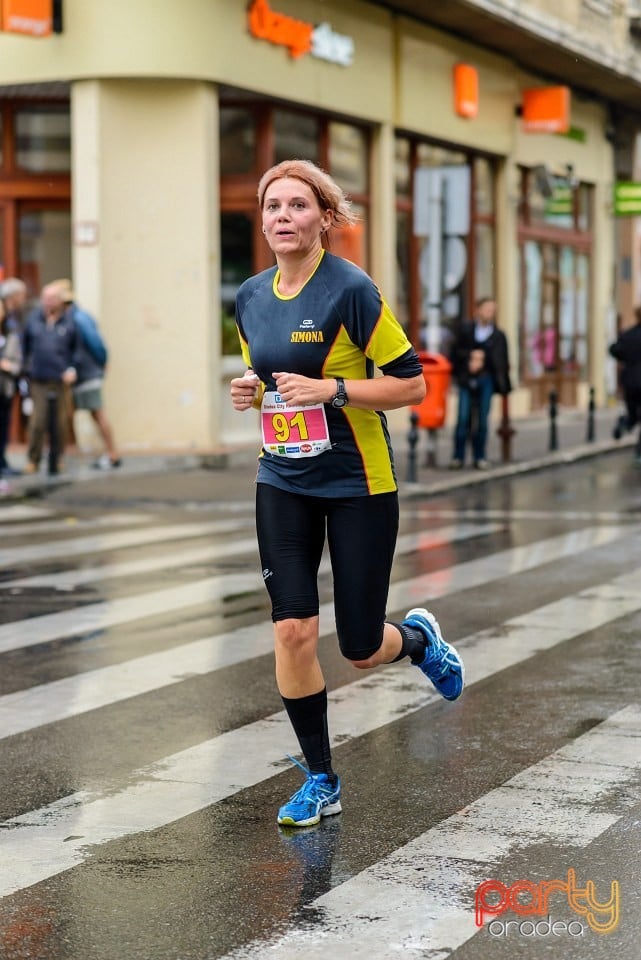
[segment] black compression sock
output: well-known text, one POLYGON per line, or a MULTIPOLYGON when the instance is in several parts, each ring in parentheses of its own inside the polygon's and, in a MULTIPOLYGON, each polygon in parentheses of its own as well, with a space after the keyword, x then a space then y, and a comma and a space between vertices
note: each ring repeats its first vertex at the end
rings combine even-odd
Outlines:
POLYGON ((300 698, 287 698, 281 695, 287 713, 311 773, 326 773, 333 785, 336 781, 331 762, 331 755, 327 719, 327 693, 325 687, 321 692, 300 698))
POLYGON ((402 642, 401 651, 392 662, 396 662, 408 656, 412 663, 416 665, 422 662, 425 657, 427 643, 423 632, 418 628, 403 624, 391 623, 401 632, 402 642))

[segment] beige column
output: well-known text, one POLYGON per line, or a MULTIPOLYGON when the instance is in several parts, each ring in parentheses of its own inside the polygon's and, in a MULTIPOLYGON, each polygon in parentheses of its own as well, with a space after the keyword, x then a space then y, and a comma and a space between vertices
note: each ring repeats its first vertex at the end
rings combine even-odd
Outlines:
POLYGON ((106 406, 122 451, 166 448, 205 450, 217 445, 220 419, 218 140, 217 99, 214 86, 191 81, 91 80, 72 84, 73 276, 78 302, 96 315, 110 350, 105 392, 106 406))
POLYGON ((396 294, 396 224, 394 158, 394 131, 391 124, 383 124, 376 128, 372 138, 372 180, 370 189, 371 203, 371 274, 390 306, 395 310, 396 294))

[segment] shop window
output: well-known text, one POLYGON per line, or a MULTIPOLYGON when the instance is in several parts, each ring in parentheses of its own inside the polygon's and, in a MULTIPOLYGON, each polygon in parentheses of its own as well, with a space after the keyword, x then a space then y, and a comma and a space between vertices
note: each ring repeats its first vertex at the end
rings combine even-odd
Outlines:
POLYGON ((396 219, 396 255, 397 271, 396 294, 396 317, 408 333, 410 318, 410 250, 411 216, 410 211, 404 210, 397 210, 396 219))
POLYGON ((474 180, 474 213, 478 216, 494 216, 494 191, 495 183, 493 165, 489 159, 482 157, 476 157, 473 162, 474 180))
POLYGON ((366 242, 367 232, 366 209, 361 205, 353 202, 352 210, 357 219, 355 224, 331 232, 329 238, 329 250, 333 253, 346 259, 363 268, 367 258, 366 242))
POLYGON ((71 276, 71 214, 65 210, 30 209, 30 205, 25 204, 18 217, 18 247, 19 255, 18 274, 27 285, 31 300, 38 297, 42 286, 54 279, 71 276))
POLYGON ((34 173, 51 172, 69 172, 71 167, 70 114, 67 106, 47 105, 19 108, 15 113, 15 160, 17 168, 34 173))
POLYGON ((397 200, 411 200, 411 145, 409 140, 401 137, 397 137, 395 143, 395 188, 397 200))
POLYGON ((331 121, 328 125, 329 143, 329 172, 340 184, 344 191, 350 195, 367 193, 368 189, 368 141, 366 132, 362 129, 351 125, 331 121))
POLYGON ((495 238, 493 224, 479 221, 474 224, 474 279, 475 299, 487 296, 493 297, 496 284, 495 267, 495 254, 494 250, 495 238))
POLYGON ((309 160, 319 163, 319 120, 315 117, 276 108, 273 115, 273 124, 275 144, 275 163, 295 158, 309 160))
POLYGON ((256 125, 254 113, 248 109, 236 107, 221 107, 220 116, 220 163, 222 175, 248 174, 255 169, 256 144, 256 125))
POLYGON ((253 216, 243 212, 222 213, 221 220, 221 348, 223 354, 235 354, 240 352, 239 340, 235 322, 235 299, 239 286, 253 273, 252 256, 253 216))

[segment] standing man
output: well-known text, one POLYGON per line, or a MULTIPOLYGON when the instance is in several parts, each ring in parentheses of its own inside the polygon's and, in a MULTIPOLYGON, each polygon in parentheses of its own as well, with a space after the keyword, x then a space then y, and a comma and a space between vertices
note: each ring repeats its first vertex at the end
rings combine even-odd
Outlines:
MULTIPOLYGON (((620 417, 614 430, 614 438, 619 440, 624 430, 632 430, 637 424, 641 424, 641 306, 637 306, 634 311, 635 325, 621 332, 616 342, 610 346, 609 352, 621 365, 620 383, 626 408, 626 413, 620 417)), ((636 461, 641 464, 641 427, 635 451, 636 461)))
POLYGON ((453 455, 450 465, 450 469, 460 469, 464 464, 467 441, 470 433, 475 469, 484 470, 489 467, 486 451, 487 447, 488 421, 493 393, 507 395, 511 390, 507 340, 504 333, 496 327, 496 301, 491 298, 481 298, 477 302, 473 321, 462 325, 452 349, 453 374, 459 386, 458 413, 455 430, 453 455))
POLYGON ((74 358, 77 376, 73 389, 73 401, 76 410, 87 410, 95 423, 104 444, 106 452, 93 463, 94 468, 107 470, 121 466, 121 460, 115 445, 113 431, 104 409, 102 389, 108 353, 95 318, 75 302, 70 280, 62 279, 53 282, 58 286, 65 305, 66 316, 71 317, 76 327, 78 338, 76 354, 74 358))
POLYGON ((36 473, 39 469, 45 435, 49 434, 50 452, 49 473, 54 474, 59 473, 67 435, 67 416, 65 387, 74 383, 77 377, 74 361, 78 338, 74 320, 65 314, 65 304, 59 288, 56 284, 49 284, 43 288, 41 295, 41 309, 29 316, 24 333, 25 370, 30 379, 33 408, 29 426, 28 462, 25 468, 26 473, 36 473))

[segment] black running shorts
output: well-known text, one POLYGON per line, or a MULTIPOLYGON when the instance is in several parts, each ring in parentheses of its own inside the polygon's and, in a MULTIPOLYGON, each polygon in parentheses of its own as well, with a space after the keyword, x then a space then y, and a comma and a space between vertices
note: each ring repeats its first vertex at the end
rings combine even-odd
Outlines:
POLYGON ((319 609, 317 577, 326 536, 330 554, 334 583, 334 600, 336 627, 341 651, 349 660, 363 660, 373 655, 382 643, 390 576, 398 529, 399 513, 397 493, 341 498, 323 498, 290 493, 267 483, 258 483, 256 495, 256 524, 263 577, 271 600, 273 621, 317 616, 319 609))

